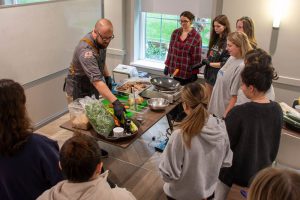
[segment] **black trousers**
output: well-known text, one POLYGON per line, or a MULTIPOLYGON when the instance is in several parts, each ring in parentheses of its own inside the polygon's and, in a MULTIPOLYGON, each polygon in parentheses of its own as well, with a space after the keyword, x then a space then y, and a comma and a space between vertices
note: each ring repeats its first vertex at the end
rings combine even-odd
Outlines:
MULTIPOLYGON (((186 116, 185 112, 184 112, 182 104, 180 103, 174 108, 168 114, 173 121, 179 122, 183 120, 186 116)), ((175 77, 173 78, 181 83, 179 84, 183 86, 189 83, 195 82, 198 79, 197 74, 193 74, 191 78, 189 79, 183 79, 175 77)))
MULTIPOLYGON (((213 200, 214 198, 214 194, 213 194, 206 199, 208 200, 213 200)), ((173 198, 167 195, 166 194, 167 199, 170 200, 177 200, 173 198)))

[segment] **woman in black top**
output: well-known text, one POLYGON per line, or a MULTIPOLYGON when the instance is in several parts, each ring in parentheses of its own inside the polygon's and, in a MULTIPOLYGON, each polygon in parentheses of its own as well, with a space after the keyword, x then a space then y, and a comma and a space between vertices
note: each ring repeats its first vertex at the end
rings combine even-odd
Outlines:
POLYGON ((254 177, 257 172, 266 167, 270 166, 275 159, 278 151, 281 133, 282 122, 282 111, 279 104, 268 99, 265 94, 272 84, 272 80, 278 77, 272 66, 271 56, 261 49, 255 49, 247 52, 245 59, 245 67, 241 74, 242 84, 242 89, 245 95, 251 102, 236 106, 229 112, 225 119, 227 131, 229 136, 231 148, 233 152, 233 159, 232 166, 228 168, 222 168, 219 175, 220 182, 218 183, 216 191, 216 200, 225 199, 233 183, 243 187, 248 187, 250 184, 250 180, 254 177))
POLYGON ((227 50, 226 51, 227 39, 227 35, 231 32, 230 27, 229 21, 226 15, 219 15, 213 20, 211 33, 209 45, 209 49, 207 54, 207 58, 202 61, 202 63, 206 66, 204 71, 205 85, 207 89, 210 98, 212 91, 212 90, 216 80, 218 71, 225 63, 230 56, 227 50))

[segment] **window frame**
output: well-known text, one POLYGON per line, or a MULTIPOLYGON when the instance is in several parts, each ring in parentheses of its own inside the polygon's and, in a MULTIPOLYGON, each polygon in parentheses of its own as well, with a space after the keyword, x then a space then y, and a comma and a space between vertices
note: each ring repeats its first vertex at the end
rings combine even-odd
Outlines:
MULTIPOLYGON (((163 64, 165 60, 160 60, 156 59, 146 58, 146 35, 147 29, 146 31, 147 17, 147 12, 140 12, 140 33, 139 37, 140 37, 139 49, 140 49, 138 58, 140 59, 138 60, 144 60, 147 62, 152 62, 159 63, 163 64)), ((204 47, 202 44, 202 55, 204 58, 208 49, 208 43, 206 47, 206 44, 204 47)), ((154 13, 156 14, 160 14, 161 16, 160 18, 162 24, 162 21, 162 20, 166 19, 167 20, 174 20, 172 19, 164 18, 162 13, 154 13)), ((160 43, 162 42, 162 33, 161 35, 162 29, 162 25, 161 23, 160 27, 160 43)), ((180 27, 180 23, 178 21, 180 19, 178 15, 177 17, 177 28, 180 27)), ((210 18, 210 22, 205 24, 209 24, 209 27, 211 27, 211 20, 210 18)), ((160 46, 160 50, 162 49, 161 44, 160 46)), ((176 16, 175 14, 174 16, 176 16)), ((171 35, 170 36, 171 38, 171 35)), ((167 52, 166 53, 167 55, 167 52)))

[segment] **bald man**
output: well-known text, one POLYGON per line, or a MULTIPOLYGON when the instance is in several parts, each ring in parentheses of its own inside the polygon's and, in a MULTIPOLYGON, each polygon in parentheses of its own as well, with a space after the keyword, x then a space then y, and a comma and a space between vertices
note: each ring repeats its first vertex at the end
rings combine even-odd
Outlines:
MULTIPOLYGON (((118 99, 112 94, 111 90, 112 80, 105 61, 106 57, 106 50, 110 42, 114 38, 113 31, 113 26, 111 22, 107 19, 101 19, 96 22, 94 30, 89 33, 82 38, 74 51, 73 58, 71 63, 66 81, 65 90, 69 99, 76 100, 74 99, 95 95, 98 100, 100 94, 106 99, 110 101, 113 105, 114 109, 114 113, 119 120, 124 119, 124 107, 118 99)), ((102 154, 107 154, 106 152, 102 152, 102 154)))
POLYGON ((110 42, 114 38, 113 31, 113 26, 111 22, 107 19, 101 19, 97 21, 93 30, 93 31, 84 36, 80 41, 76 48, 74 52, 72 61, 70 66, 69 71, 67 78, 65 90, 68 96, 74 100, 78 98, 82 98, 86 96, 90 96, 95 95, 98 99, 100 93, 104 98, 108 100, 113 104, 114 108, 115 115, 121 120, 124 116, 124 107, 116 97, 112 94, 111 90, 112 80, 105 61, 106 57, 106 50, 110 42))

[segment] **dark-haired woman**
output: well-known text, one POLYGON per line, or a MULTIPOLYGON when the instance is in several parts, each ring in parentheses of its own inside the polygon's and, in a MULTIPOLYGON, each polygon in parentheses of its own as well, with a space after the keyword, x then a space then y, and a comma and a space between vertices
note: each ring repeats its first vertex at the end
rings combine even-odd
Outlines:
POLYGON ((230 145, 233 152, 233 160, 231 168, 222 168, 220 172, 219 178, 221 182, 219 182, 216 191, 216 200, 221 200, 226 199, 226 197, 233 183, 243 187, 249 187, 250 181, 258 171, 266 167, 270 166, 275 159, 278 151, 280 139, 282 123, 282 111, 278 103, 269 100, 265 94, 269 89, 272 83, 272 80, 278 77, 272 65, 271 56, 261 49, 255 49, 248 52, 245 57, 247 61, 241 74, 242 84, 242 90, 247 98, 251 100, 250 102, 233 107, 229 112, 225 119, 227 129, 230 141, 230 145))
POLYGON ((227 36, 230 32, 230 26, 229 21, 226 15, 220 15, 216 17, 215 17, 212 23, 211 33, 210 37, 209 48, 207 54, 207 58, 202 61, 203 65, 206 65, 204 71, 205 85, 208 92, 209 98, 210 98, 214 86, 217 78, 217 74, 220 68, 225 64, 227 60, 230 56, 227 50, 226 51, 227 40, 227 36))
MULTIPOLYGON (((174 79, 180 82, 181 85, 185 85, 192 82, 196 81, 198 79, 197 74, 199 73, 199 69, 192 69, 192 66, 201 65, 202 38, 198 32, 192 26, 195 17, 190 11, 185 11, 180 14, 180 21, 181 27, 173 31, 170 42, 169 47, 167 58, 165 62, 165 66, 164 73, 166 75, 170 74, 174 75, 174 79)), ((176 121, 181 121, 185 116, 181 103, 169 113, 170 118, 176 121)))
POLYGON ((32 131, 29 118, 28 118, 25 105, 26 101, 24 90, 20 84, 12 80, 2 79, 0 82, 0 199, 11 200, 32 200, 37 198, 40 194, 54 185, 63 179, 58 163, 59 155, 59 148, 57 142, 51 140, 44 136, 32 133, 32 131))
POLYGON ((184 85, 188 83, 193 82, 197 80, 197 74, 199 73, 199 69, 193 69, 191 67, 201 63, 202 40, 200 35, 192 26, 193 20, 194 22, 195 17, 190 11, 185 11, 180 14, 180 21, 181 27, 173 31, 170 42, 168 52, 167 58, 165 62, 165 66, 164 73, 165 75, 172 74, 175 72, 174 79, 180 82, 181 85, 184 85))

